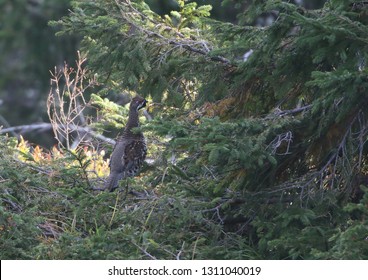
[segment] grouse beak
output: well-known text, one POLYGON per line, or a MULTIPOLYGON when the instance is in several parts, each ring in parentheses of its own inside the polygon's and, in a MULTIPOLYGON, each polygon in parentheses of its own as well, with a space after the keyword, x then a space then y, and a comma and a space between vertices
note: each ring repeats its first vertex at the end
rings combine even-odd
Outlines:
POLYGON ((138 109, 140 109, 146 106, 147 101, 144 99, 143 99, 142 103, 139 104, 138 109))

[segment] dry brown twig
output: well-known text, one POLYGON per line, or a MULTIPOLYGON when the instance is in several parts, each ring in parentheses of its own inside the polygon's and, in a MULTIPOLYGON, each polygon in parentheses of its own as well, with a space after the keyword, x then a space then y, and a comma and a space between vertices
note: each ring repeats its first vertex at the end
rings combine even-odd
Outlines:
POLYGON ((59 70, 55 68, 54 72, 51 72, 51 86, 47 102, 47 111, 55 136, 60 146, 69 150, 77 147, 89 134, 83 132, 80 128, 88 125, 84 112, 89 105, 84 96, 86 90, 98 84, 94 77, 87 79, 89 72, 83 65, 87 60, 78 51, 78 58, 76 62, 76 69, 70 67, 65 63, 63 69, 59 70))

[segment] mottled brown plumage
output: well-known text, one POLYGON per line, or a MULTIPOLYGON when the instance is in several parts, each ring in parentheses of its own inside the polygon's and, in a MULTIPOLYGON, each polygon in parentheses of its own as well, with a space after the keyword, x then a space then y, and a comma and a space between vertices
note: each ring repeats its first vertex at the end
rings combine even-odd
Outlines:
POLYGON ((105 188, 111 191, 117 188, 119 181, 125 178, 135 176, 139 171, 146 156, 146 145, 144 135, 140 132, 132 132, 133 128, 139 127, 139 119, 138 110, 146 106, 146 100, 139 96, 135 96, 130 103, 129 118, 125 128, 121 136, 117 140, 110 159, 110 174, 106 181, 105 188))

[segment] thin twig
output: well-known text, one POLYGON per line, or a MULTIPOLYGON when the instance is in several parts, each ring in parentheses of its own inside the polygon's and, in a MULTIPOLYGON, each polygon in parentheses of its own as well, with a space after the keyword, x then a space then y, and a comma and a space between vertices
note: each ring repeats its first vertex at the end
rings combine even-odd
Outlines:
POLYGON ((146 251, 147 250, 141 247, 133 241, 131 241, 133 244, 134 245, 139 249, 147 256, 151 259, 156 260, 157 260, 157 258, 153 256, 149 253, 146 251))
POLYGON ((76 62, 76 69, 74 69, 65 64, 62 70, 55 69, 51 74, 51 87, 47 102, 47 112, 56 138, 60 146, 70 150, 74 149, 84 140, 87 135, 90 136, 85 130, 77 129, 79 127, 86 127, 87 123, 84 114, 85 109, 89 106, 84 97, 85 91, 92 86, 97 85, 97 82, 94 77, 87 80, 89 73, 83 65, 87 60, 78 52, 78 58, 76 62), (64 84, 63 88, 60 87, 64 84))

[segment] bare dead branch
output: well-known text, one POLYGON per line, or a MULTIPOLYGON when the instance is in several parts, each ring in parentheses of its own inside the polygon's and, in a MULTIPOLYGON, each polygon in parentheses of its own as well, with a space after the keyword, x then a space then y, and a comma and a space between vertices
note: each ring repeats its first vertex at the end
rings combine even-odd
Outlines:
POLYGON ((86 128, 88 124, 84 112, 89 105, 84 96, 86 90, 98 83, 93 77, 87 80, 89 72, 83 65, 86 61, 86 58, 81 56, 81 55, 78 51, 78 59, 76 62, 76 69, 69 67, 66 63, 61 71, 56 69, 51 74, 51 87, 47 102, 47 111, 54 134, 60 146, 69 150, 74 149, 83 141, 93 133, 86 128))
POLYGON ((301 106, 303 107, 298 107, 294 109, 286 110, 281 110, 280 108, 276 108, 269 116, 266 117, 269 118, 282 117, 288 115, 293 115, 301 112, 306 111, 312 108, 312 104, 308 104, 310 105, 301 106))
MULTIPOLYGON (((0 130, 0 134, 10 133, 12 132, 27 133, 33 131, 43 131, 50 130, 54 129, 54 125, 50 123, 39 123, 37 124, 25 125, 12 127, 1 129, 0 130)), ((74 125, 69 125, 70 130, 76 131, 80 133, 84 133, 96 139, 112 145, 115 145, 115 140, 109 138, 97 133, 90 128, 89 127, 85 127, 74 125)), ((61 124, 58 124, 57 130, 65 130, 65 125, 61 124)))
MULTIPOLYGON (((4 126, 8 128, 9 126, 10 128, 10 125, 4 117, 0 115, 0 121, 4 126)), ((16 137, 20 136, 18 135, 13 131, 14 132, 9 132, 14 136, 16 137)), ((0 131, 2 128, 2 126, 0 126, 0 131)))
POLYGON ((148 257, 151 259, 156 260, 158 259, 146 251, 147 250, 143 248, 137 244, 133 241, 131 241, 133 245, 134 245, 140 250, 148 257))
POLYGON ((289 132, 282 133, 276 136, 272 142, 268 145, 267 149, 271 149, 271 153, 273 154, 280 155, 285 155, 289 154, 290 147, 293 137, 293 135, 291 131, 287 131, 289 132), (283 152, 278 152, 279 149, 285 142, 286 146, 283 152))

